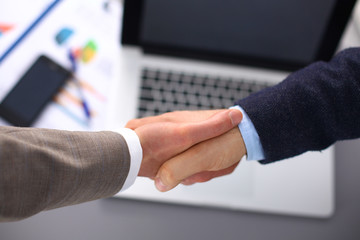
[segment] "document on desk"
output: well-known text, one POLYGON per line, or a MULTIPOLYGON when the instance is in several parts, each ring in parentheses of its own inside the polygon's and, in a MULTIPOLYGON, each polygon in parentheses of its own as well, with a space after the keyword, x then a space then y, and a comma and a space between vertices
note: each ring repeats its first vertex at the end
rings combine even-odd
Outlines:
POLYGON ((31 1, 17 0, 13 0, 11 1, 2 1, 0 4, 0 56, 2 56, 7 49, 20 37, 34 20, 54 1, 52 0, 35 0, 31 1))
MULTIPOLYGON (((118 51, 120 24, 121 4, 117 1, 91 0, 62 0, 42 21, 37 24, 25 38, 17 45, 0 65, 0 102, 15 85, 22 75, 31 65, 39 55, 45 55, 66 68, 71 70, 72 64, 69 55, 73 56, 77 66, 74 75, 77 80, 69 80, 53 100, 45 109, 35 123, 34 127, 76 130, 100 130, 106 127, 110 98, 109 94, 113 84, 117 79, 115 75, 116 70, 117 54, 113 53, 118 51), (82 102, 85 99, 89 108, 90 117, 85 114, 82 102)), ((0 54, 15 41, 27 28, 53 1, 45 0, 28 1, 24 0, 16 0, 0 4, 0 54), (28 9, 23 21, 16 21, 22 18, 25 13, 18 8, 28 9), (6 5, 7 15, 1 15, 4 9, 2 5, 6 5)), ((1 120, 0 125, 8 124, 1 120)))

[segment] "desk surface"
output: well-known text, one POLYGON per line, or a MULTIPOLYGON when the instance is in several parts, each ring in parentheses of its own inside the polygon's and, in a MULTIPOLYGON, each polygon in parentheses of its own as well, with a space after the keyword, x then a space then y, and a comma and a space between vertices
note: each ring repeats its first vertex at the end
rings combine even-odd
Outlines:
MULTIPOLYGON (((360 140, 338 142, 335 147, 336 154, 335 163, 336 189, 336 209, 333 217, 325 220, 236 211, 231 211, 207 208, 203 208, 117 199, 110 199, 100 200, 78 205, 44 212, 26 220, 18 222, 0 224, 0 240, 15 240, 24 239, 29 240, 50 239, 54 240, 75 239, 97 240, 102 239, 170 239, 174 240, 195 239, 265 239, 269 240, 274 239, 317 239, 337 240, 342 239, 360 239, 360 230, 359 226, 360 218, 360 140)), ((359 45, 359 41, 354 41, 354 35, 348 31, 344 45, 359 45)))

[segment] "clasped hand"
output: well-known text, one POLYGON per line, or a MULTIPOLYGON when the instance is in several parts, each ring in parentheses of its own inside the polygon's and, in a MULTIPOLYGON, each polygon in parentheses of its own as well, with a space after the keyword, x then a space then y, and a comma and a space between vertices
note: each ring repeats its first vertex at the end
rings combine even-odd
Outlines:
POLYGON ((180 111, 168 113, 157 116, 131 120, 127 123, 126 127, 134 130, 139 137, 143 151, 143 158, 139 173, 139 176, 149 177, 154 180, 156 186, 159 191, 167 191, 175 187, 181 183, 186 185, 190 185, 199 182, 205 182, 217 177, 232 173, 246 152, 244 143, 237 125, 242 121, 242 115, 239 110, 233 109, 231 110, 180 111))

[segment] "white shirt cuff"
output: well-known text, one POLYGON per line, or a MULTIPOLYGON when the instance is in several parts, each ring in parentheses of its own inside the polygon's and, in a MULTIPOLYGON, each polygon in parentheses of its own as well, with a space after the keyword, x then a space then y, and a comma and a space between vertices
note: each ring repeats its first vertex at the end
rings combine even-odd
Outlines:
POLYGON ((137 134, 132 130, 127 128, 123 128, 115 131, 123 136, 128 146, 129 151, 130 155, 130 167, 128 175, 122 188, 121 191, 123 191, 130 187, 135 181, 140 169, 141 164, 143 156, 142 149, 139 138, 138 138, 137 134))
POLYGON ((258 134, 251 120, 244 110, 238 105, 231 107, 233 109, 237 109, 241 111, 243 115, 243 119, 242 120, 238 126, 243 138, 247 152, 247 160, 252 161, 250 160, 255 160, 257 161, 265 159, 265 156, 263 148, 258 134))

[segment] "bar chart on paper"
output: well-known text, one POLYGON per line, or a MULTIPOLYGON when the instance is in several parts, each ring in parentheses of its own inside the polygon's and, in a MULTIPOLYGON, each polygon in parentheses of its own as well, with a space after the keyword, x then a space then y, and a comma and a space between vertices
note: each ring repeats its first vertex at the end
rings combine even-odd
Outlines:
MULTIPOLYGON (((8 56, 0 67, 0 78, 6 77, 7 81, 0 81, 0 99, 8 93, 38 54, 47 56, 67 69, 72 69, 72 62, 69 58, 70 51, 76 66, 76 71, 72 71, 74 78, 69 80, 61 90, 46 107, 33 126, 35 127, 86 131, 101 130, 106 128, 110 97, 109 93, 116 78, 115 73, 116 58, 114 52, 119 47, 117 40, 119 33, 120 4, 116 1, 104 10, 103 1, 93 0, 80 0, 76 1, 60 1, 46 17, 33 28, 8 56)), ((32 1, 20 0, 13 0, 4 8, 0 6, 0 52, 12 45, 28 28, 30 23, 32 23, 42 15, 49 5, 55 2, 55 0, 36 0, 32 1), (26 7, 18 9, 18 5, 26 7)), ((0 120, 0 126, 7 123, 0 120)))

